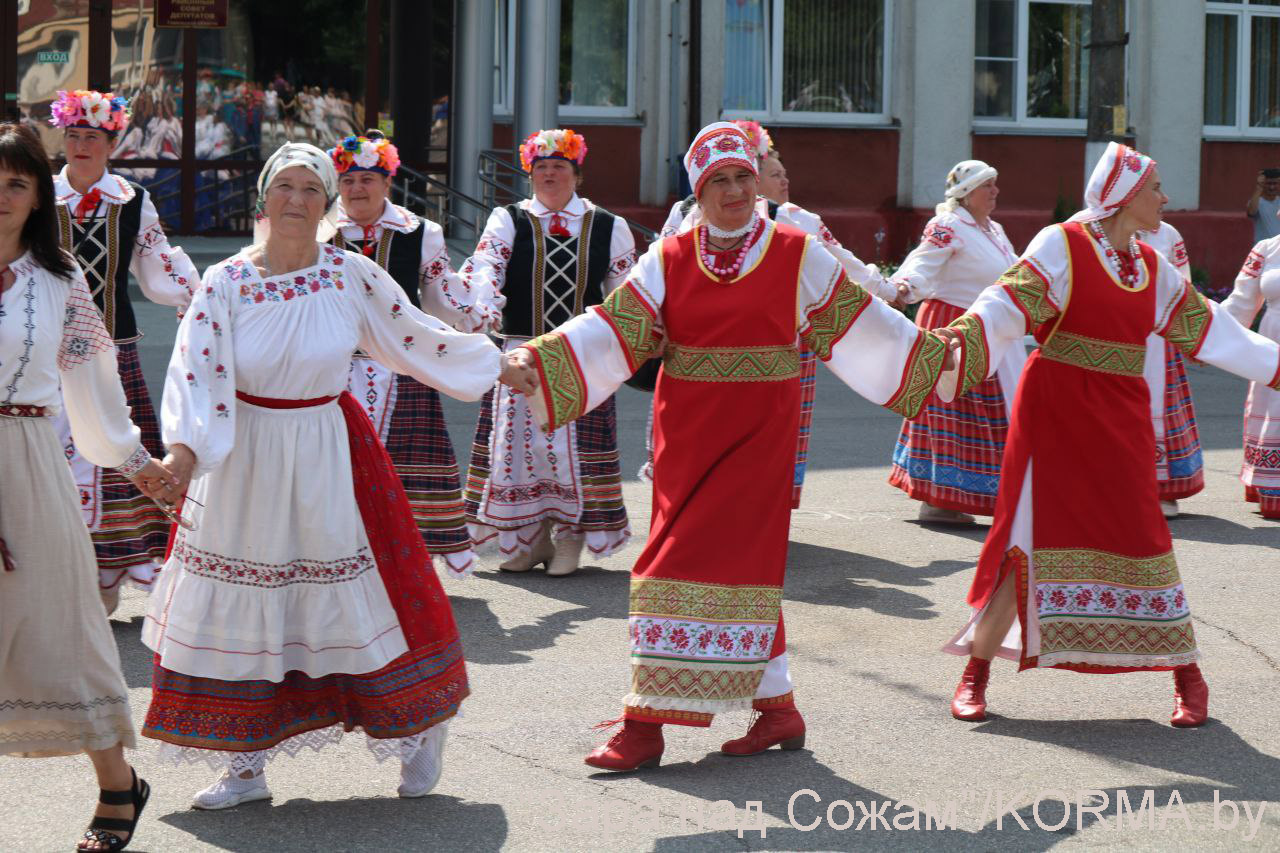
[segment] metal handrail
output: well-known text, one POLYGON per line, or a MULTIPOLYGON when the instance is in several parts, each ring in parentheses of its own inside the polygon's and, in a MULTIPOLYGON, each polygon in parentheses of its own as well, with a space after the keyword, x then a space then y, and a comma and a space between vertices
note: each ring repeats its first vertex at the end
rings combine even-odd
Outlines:
POLYGON ((463 237, 457 230, 462 229, 468 235, 478 241, 493 206, 455 189, 444 182, 402 164, 397 173, 398 180, 393 186, 392 195, 402 206, 428 217, 443 227, 451 237, 463 237))

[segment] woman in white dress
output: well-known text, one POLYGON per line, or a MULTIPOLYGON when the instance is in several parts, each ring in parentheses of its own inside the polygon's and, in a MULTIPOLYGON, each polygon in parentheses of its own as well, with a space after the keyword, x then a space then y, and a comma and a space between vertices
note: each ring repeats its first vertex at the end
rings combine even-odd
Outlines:
POLYGON ((131 422, 117 367, 116 352, 78 266, 59 246, 53 185, 42 144, 31 129, 7 123, 0 126, 0 472, 0 709, 0 755, 38 757, 89 754, 100 787, 99 808, 77 849, 119 851, 128 843, 150 790, 124 759, 123 748, 136 746, 128 697, 113 636, 98 596, 95 555, 52 417, 64 405, 80 452, 96 464, 117 471, 152 495, 154 482, 168 476, 141 445, 139 429, 131 422))
POLYGON ((181 325, 166 383, 161 422, 172 470, 184 482, 194 476, 186 512, 196 528, 179 530, 144 623, 143 640, 157 655, 144 735, 164 742, 160 754, 178 761, 205 761, 226 772, 194 799, 197 808, 216 809, 270 797, 263 771, 266 759, 335 742, 347 731, 363 727, 376 757, 401 759, 401 797, 424 796, 439 778, 446 725, 469 692, 455 621, 392 465, 364 411, 345 389, 355 348, 458 399, 476 400, 500 377, 505 358, 484 335, 458 333, 415 308, 397 283, 367 257, 316 241, 317 227, 337 197, 337 175, 330 156, 307 143, 286 143, 268 160, 258 181, 264 239, 208 270, 181 325))
MULTIPOLYGON (((1240 476, 1246 488, 1246 500, 1258 503, 1263 518, 1280 519, 1280 389, 1280 370, 1269 385, 1255 381, 1251 383, 1244 413, 1244 461, 1240 476)), ((1232 294, 1223 303, 1223 308, 1245 327, 1251 327, 1260 311, 1266 309, 1259 326, 1259 334, 1280 343, 1280 236, 1258 242, 1250 252, 1236 280, 1232 294)))

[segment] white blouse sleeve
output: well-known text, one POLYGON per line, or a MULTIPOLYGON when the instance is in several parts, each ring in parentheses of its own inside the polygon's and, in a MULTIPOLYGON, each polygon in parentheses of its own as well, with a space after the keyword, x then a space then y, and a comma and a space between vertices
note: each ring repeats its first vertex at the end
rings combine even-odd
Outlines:
POLYGON ((939 337, 914 325, 909 319, 850 280, 839 262, 813 237, 808 237, 798 289, 797 322, 801 338, 841 380, 867 399, 911 418, 918 414, 941 373, 946 347, 939 337))
POLYGON ((162 436, 166 446, 185 444, 195 453, 197 461, 194 477, 205 474, 216 468, 232 450, 235 437, 235 362, 232 340, 231 298, 237 287, 224 273, 225 264, 219 264, 207 270, 179 327, 173 351, 167 371, 160 415, 162 436))
POLYGON ((1232 293, 1221 304, 1221 308, 1233 317, 1238 323, 1246 328, 1251 327, 1264 303, 1264 299, 1261 288, 1261 276, 1269 261, 1268 250, 1275 239, 1258 242, 1249 253, 1235 281, 1232 293))
POLYGON ((171 246, 161 227, 156 209, 148 192, 144 188, 141 208, 140 223, 130 264, 130 270, 136 278, 145 296, 154 302, 183 309, 190 303, 193 290, 200 278, 191 260, 181 248, 171 246))
POLYGON ((1186 355, 1244 378, 1280 388, 1280 344, 1248 330, 1238 322, 1220 305, 1208 299, 1185 280, 1174 266, 1162 256, 1158 256, 1156 332, 1186 355))
POLYGON ((1171 240, 1171 244, 1167 258, 1183 278, 1190 282, 1191 279, 1191 267, 1187 250, 1182 235, 1174 226, 1168 223, 1162 223, 1168 230, 1171 240))
POLYGON ((664 239, 667 237, 674 236, 681 232, 681 226, 685 219, 684 206, 684 200, 674 203, 669 213, 667 218, 659 232, 659 239, 664 239))
POLYGON ((82 272, 77 266, 69 284, 63 317, 63 328, 57 359, 62 385, 62 397, 77 450, 90 462, 100 467, 117 469, 128 477, 149 462, 150 455, 140 443, 140 430, 130 421, 130 412, 120 379, 115 348, 92 299, 82 272))
POLYGON ((404 291, 387 273, 366 257, 348 252, 346 257, 364 286, 352 290, 352 298, 360 300, 362 313, 359 346, 380 363, 465 402, 479 400, 496 382, 503 364, 503 354, 485 335, 461 333, 452 329, 440 320, 417 309, 404 296, 404 291))
POLYGON ((549 429, 558 428, 590 411, 607 399, 650 358, 659 352, 662 342, 661 310, 665 292, 662 257, 662 239, 654 242, 631 270, 626 282, 609 294, 602 304, 595 306, 549 333, 534 339, 524 345, 532 354, 539 373, 539 389, 530 399, 530 406, 540 424, 549 429))
POLYGON ((901 283, 907 285, 911 302, 918 302, 932 297, 937 288, 936 277, 952 254, 963 245, 948 217, 936 216, 926 224, 920 242, 892 275, 894 285, 901 283))
POLYGON ((474 283, 466 281, 452 269, 442 230, 436 223, 423 220, 422 248, 419 275, 419 295, 423 310, 461 332, 476 332, 495 328, 501 312, 494 316, 494 300, 492 292, 480 280, 474 283))
POLYGON ((636 247, 634 237, 626 220, 620 216, 615 215, 611 237, 610 254, 610 262, 603 289, 606 294, 613 291, 627 280, 628 275, 637 262, 636 247))
POLYGON ((1011 347, 1021 346, 1025 335, 1056 319, 1067 302, 1070 278, 1067 241, 1060 227, 1051 226, 1039 232, 1019 259, 992 285, 986 288, 966 313, 948 326, 961 334, 961 346, 955 367, 944 373, 938 384, 937 392, 943 401, 949 402, 991 376, 1011 347))
POLYGON ((459 272, 463 281, 475 295, 478 305, 483 305, 493 323, 488 330, 499 331, 498 325, 506 300, 502 292, 505 283, 506 269, 511 257, 515 233, 515 226, 505 208, 499 207, 492 211, 473 255, 464 262, 459 272))

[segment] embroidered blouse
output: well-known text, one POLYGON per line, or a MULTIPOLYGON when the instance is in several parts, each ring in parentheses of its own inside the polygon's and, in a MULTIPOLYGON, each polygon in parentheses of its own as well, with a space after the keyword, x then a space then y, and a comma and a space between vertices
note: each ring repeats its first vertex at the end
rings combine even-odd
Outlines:
POLYGON ((229 454, 235 441, 236 390, 262 397, 299 400, 338 395, 346 389, 352 355, 358 347, 386 366, 461 400, 476 401, 497 381, 503 355, 484 335, 460 333, 414 307, 396 282, 369 258, 319 243, 317 262, 310 267, 263 279, 244 251, 208 269, 180 326, 167 373, 161 416, 165 444, 185 443, 197 454, 197 477, 213 469, 229 454))
POLYGON ((983 229, 966 209, 959 207, 952 211, 935 216, 926 224, 919 244, 907 257, 892 277, 894 284, 905 283, 909 290, 909 301, 917 302, 927 299, 936 299, 963 309, 967 308, 1017 260, 1017 254, 998 221, 989 220, 990 229, 983 229))
POLYGON ((132 475, 151 458, 140 442, 140 431, 132 422, 118 373, 116 351, 90 295, 86 282, 78 267, 70 279, 59 278, 43 268, 27 253, 9 266, 15 277, 14 284, 0 296, 0 411, 6 406, 37 406, 55 412, 65 405, 77 449, 93 464, 132 475))

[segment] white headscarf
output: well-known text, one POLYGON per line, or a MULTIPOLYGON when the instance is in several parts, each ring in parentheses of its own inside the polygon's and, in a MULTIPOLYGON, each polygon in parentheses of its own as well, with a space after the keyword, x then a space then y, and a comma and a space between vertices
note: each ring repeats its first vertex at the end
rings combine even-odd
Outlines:
POLYGON ((960 200, 986 182, 997 177, 998 173, 995 168, 980 160, 966 160, 956 164, 947 175, 944 196, 946 200, 935 207, 935 212, 940 215, 955 210, 960 200))
POLYGON ((335 201, 338 195, 338 176, 331 157, 321 149, 308 143, 285 142, 267 159, 257 181, 258 198, 254 237, 256 243, 265 243, 270 231, 269 221, 264 212, 265 196, 273 181, 282 170, 296 166, 305 168, 320 179, 326 195, 326 212, 318 227, 317 240, 327 242, 337 230, 334 220, 335 201))
POLYGON ((1112 141, 1108 145, 1092 172, 1086 188, 1085 208, 1070 217, 1068 221, 1085 222, 1103 219, 1114 214, 1131 201, 1156 165, 1156 161, 1127 146, 1112 141))

